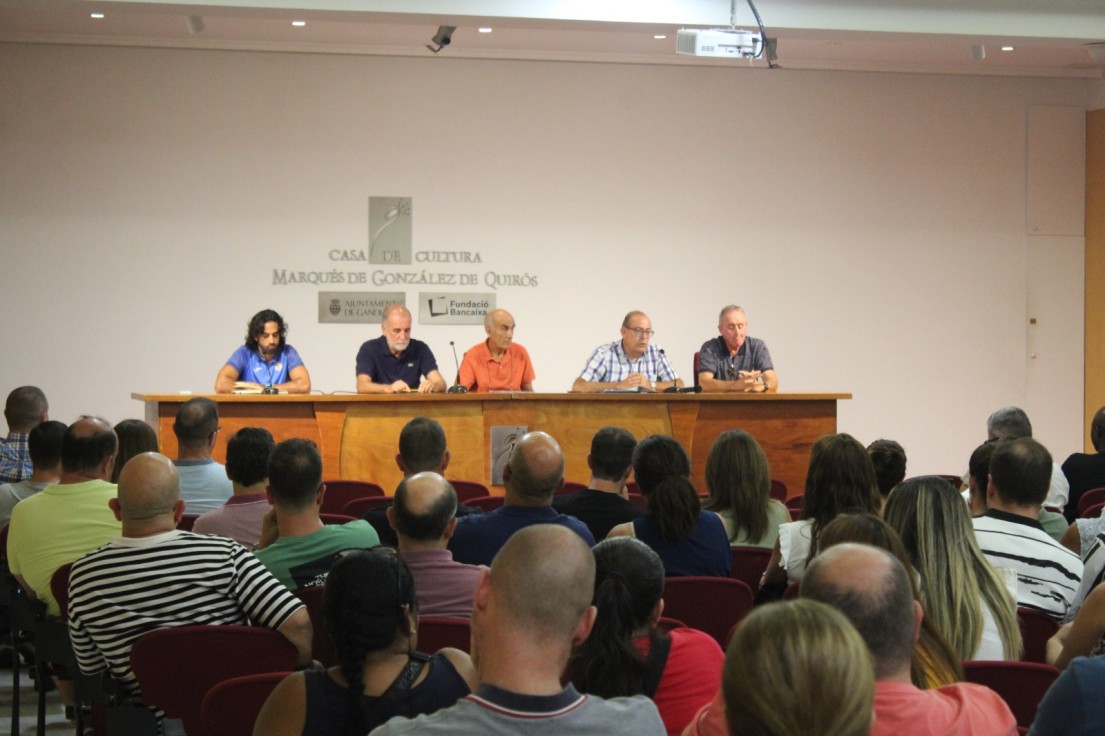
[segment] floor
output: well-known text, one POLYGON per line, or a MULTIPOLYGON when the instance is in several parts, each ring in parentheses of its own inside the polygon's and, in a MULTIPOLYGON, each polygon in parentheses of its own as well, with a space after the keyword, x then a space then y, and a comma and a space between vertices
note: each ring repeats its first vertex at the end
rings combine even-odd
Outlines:
MULTIPOLYGON (((34 689, 34 684, 25 667, 21 667, 20 686, 19 728, 14 734, 33 736, 36 732, 37 693, 34 689)), ((62 703, 56 690, 47 693, 46 706, 46 733, 51 734, 75 733, 74 725, 66 720, 62 703)), ((10 666, 0 667, 0 734, 10 733, 13 698, 13 680, 10 666)))

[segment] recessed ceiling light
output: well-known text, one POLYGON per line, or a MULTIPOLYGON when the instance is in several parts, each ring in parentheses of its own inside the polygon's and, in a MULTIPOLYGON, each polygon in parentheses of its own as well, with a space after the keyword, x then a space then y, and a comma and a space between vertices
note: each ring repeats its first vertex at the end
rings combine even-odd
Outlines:
POLYGON ((1015 47, 1007 45, 1006 46, 1002 46, 1001 49, 1003 51, 1013 51, 1015 47))
POLYGON ((480 27, 478 30, 479 33, 490 33, 494 30, 490 27, 480 27))
POLYGON ((304 27, 307 25, 306 21, 300 20, 293 20, 292 22, 292 26, 297 27, 304 27))
POLYGON ((661 40, 665 39, 668 37, 664 34, 656 34, 658 35, 654 35, 654 39, 661 40))
POLYGON ((102 13, 96 12, 94 12, 90 14, 90 18, 95 19, 104 19, 105 15, 102 13))

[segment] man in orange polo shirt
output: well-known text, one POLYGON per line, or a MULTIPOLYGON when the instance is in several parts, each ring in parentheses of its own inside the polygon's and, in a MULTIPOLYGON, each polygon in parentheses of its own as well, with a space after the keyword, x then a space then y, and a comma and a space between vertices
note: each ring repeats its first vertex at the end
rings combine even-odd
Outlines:
POLYGON ((533 391, 532 383, 535 377, 531 360, 525 348, 512 342, 515 325, 514 317, 504 309, 494 309, 487 314, 484 324, 488 339, 465 352, 460 368, 459 383, 476 392, 503 391, 533 391))

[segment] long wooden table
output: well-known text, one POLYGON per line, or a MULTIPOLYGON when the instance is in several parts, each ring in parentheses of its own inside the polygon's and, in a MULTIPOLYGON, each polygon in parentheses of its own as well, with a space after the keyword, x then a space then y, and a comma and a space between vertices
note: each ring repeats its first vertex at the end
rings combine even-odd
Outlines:
MULTIPOLYGON (((390 493, 402 477, 395 463, 400 429, 413 417, 423 415, 435 418, 445 429, 452 458, 447 473, 448 477, 491 483, 490 435, 492 426, 521 426, 547 432, 557 439, 566 454, 566 479, 585 483, 590 479, 586 459, 594 432, 607 425, 620 425, 639 438, 652 434, 670 434, 690 453, 695 487, 705 493, 705 461, 714 439, 726 429, 741 428, 752 434, 764 448, 770 463, 772 477, 785 482, 791 495, 802 493, 810 447, 820 436, 836 431, 837 401, 851 398, 851 394, 594 394, 475 393, 458 395, 208 395, 219 404, 221 431, 214 455, 221 463, 225 458, 226 439, 243 426, 264 426, 279 441, 297 436, 314 441, 322 452, 325 479, 356 479, 376 481, 390 493)), ((162 452, 173 458, 178 448, 172 426, 178 407, 193 395, 133 393, 132 398, 145 402, 145 420, 158 430, 162 452)))

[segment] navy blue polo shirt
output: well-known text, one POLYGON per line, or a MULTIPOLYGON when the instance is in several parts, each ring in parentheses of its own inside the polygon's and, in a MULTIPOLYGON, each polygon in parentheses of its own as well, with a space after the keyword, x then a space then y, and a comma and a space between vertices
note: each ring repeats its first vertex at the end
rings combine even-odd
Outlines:
POLYGON ((438 369, 434 355, 426 343, 411 338, 409 345, 399 356, 395 356, 388 347, 386 336, 382 335, 375 339, 364 342, 359 350, 356 361, 356 373, 368 375, 374 383, 390 384, 403 379, 412 390, 417 390, 421 382, 421 378, 438 369))

